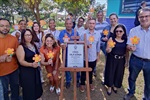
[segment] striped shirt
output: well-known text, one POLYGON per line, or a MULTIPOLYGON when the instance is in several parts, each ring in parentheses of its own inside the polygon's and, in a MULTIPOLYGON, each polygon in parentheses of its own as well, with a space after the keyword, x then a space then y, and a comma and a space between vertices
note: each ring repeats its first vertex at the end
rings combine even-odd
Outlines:
POLYGON ((97 21, 96 22, 95 30, 99 32, 100 33, 102 33, 103 29, 110 24, 107 23, 109 22, 104 21, 101 23, 97 21))
POLYGON ((91 44, 90 43, 88 40, 90 36, 94 36, 94 42, 92 43, 92 47, 90 48, 88 48, 88 61, 91 62, 95 61, 97 58, 97 53, 101 52, 100 51, 100 44, 101 40, 100 42, 101 36, 98 31, 94 30, 94 32, 92 33, 89 32, 89 30, 85 30, 84 33, 83 35, 82 33, 82 37, 81 35, 80 40, 82 40, 83 42, 84 38, 84 34, 86 34, 87 41, 87 45, 91 44))
POLYGON ((140 38, 139 42, 136 46, 136 50, 132 53, 135 55, 142 58, 149 59, 150 59, 150 28, 149 26, 148 31, 144 30, 140 25, 131 29, 129 34, 127 43, 128 45, 132 45, 130 39, 131 38, 135 36, 139 37, 140 38))

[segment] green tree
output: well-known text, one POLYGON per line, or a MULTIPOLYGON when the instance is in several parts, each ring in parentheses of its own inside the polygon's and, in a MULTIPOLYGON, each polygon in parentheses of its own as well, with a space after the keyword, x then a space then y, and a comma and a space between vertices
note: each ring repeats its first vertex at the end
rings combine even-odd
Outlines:
POLYGON ((60 4, 60 10, 64 10, 64 7, 66 11, 69 12, 73 13, 75 16, 75 18, 80 15, 85 15, 89 10, 90 4, 90 0, 54 0, 54 2, 58 3, 59 6, 60 4))

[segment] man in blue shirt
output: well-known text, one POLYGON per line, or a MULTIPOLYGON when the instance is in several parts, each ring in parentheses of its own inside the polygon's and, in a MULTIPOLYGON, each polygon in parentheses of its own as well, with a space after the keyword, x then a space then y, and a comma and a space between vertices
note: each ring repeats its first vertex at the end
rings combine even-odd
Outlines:
MULTIPOLYGON (((71 19, 66 19, 65 24, 66 29, 61 31, 59 36, 59 40, 61 44, 62 48, 63 47, 65 46, 65 42, 66 42, 64 38, 65 37, 67 37, 69 41, 73 41, 74 40, 70 37, 74 36, 75 31, 74 30, 73 28, 72 30, 73 23, 71 19)), ((66 73, 65 71, 66 77, 66 88, 69 88, 70 86, 71 78, 71 74, 68 70, 66 73)), ((79 87, 79 84, 80 74, 78 71, 77 76, 77 87, 79 87)), ((65 60, 66 58, 65 64, 65 68, 67 65, 67 47, 66 49, 66 57, 65 60)), ((79 36, 78 32, 76 35, 79 36)))

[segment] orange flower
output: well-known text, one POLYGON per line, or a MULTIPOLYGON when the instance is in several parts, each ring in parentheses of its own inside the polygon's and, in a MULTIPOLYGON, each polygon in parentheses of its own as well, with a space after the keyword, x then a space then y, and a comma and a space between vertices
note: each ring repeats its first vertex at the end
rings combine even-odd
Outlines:
POLYGON ((68 42, 70 39, 65 33, 65 36, 63 38, 64 42, 68 42))
POLYGON ((54 55, 54 52, 50 51, 47 53, 47 55, 49 59, 53 59, 54 55))
POLYGON ((90 8, 90 12, 94 12, 94 8, 90 8))
POLYGON ((108 42, 108 46, 111 48, 115 47, 115 43, 116 44, 112 39, 109 39, 108 42))
POLYGON ((37 54, 35 54, 33 58, 34 62, 40 62, 41 60, 41 56, 37 54))
POLYGON ((92 43, 94 42, 94 36, 90 36, 89 38, 89 42, 92 43))
POLYGON ((19 30, 20 26, 18 24, 14 24, 16 25, 13 25, 13 27, 15 30, 19 30))
POLYGON ((135 37, 130 38, 131 43, 134 45, 138 44, 140 39, 141 38, 136 37, 138 36, 133 36, 135 37))
POLYGON ((30 28, 33 24, 33 21, 30 21, 27 23, 30 28))
POLYGON ((52 75, 53 74, 49 73, 47 74, 47 78, 51 77, 52 75))
POLYGON ((108 30, 104 30, 103 33, 106 37, 107 36, 109 32, 108 30))
POLYGON ((46 25, 46 21, 42 20, 40 20, 40 25, 42 26, 46 25))
POLYGON ((9 49, 5 50, 5 53, 10 56, 12 56, 14 53, 14 49, 12 48, 7 48, 9 49))

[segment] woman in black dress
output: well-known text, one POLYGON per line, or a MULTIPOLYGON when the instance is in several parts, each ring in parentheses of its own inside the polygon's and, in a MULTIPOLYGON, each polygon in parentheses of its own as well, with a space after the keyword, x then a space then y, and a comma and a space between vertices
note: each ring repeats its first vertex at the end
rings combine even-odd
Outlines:
POLYGON ((104 84, 108 87, 107 92, 108 95, 111 95, 111 90, 113 90, 116 94, 117 92, 117 88, 120 88, 121 87, 124 73, 125 63, 126 54, 128 54, 126 48, 127 44, 126 46, 127 38, 125 26, 120 24, 116 26, 114 30, 114 36, 109 39, 108 41, 112 40, 112 41, 116 43, 114 47, 110 47, 109 43, 107 43, 107 45, 106 49, 107 55, 105 71, 105 75, 104 84))
POLYGON ((32 36, 33 38, 33 32, 32 34, 31 30, 27 29, 25 30, 23 30, 21 34, 21 42, 16 52, 17 57, 20 65, 19 70, 20 68, 20 82, 22 89, 23 96, 23 100, 33 100, 42 99, 40 98, 43 92, 42 87, 40 76, 40 72, 39 68, 40 70, 38 63, 34 62, 33 58, 35 54, 39 54, 39 53, 36 46, 35 45, 32 36))

